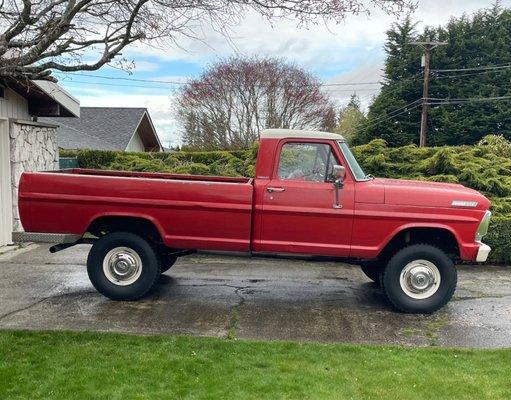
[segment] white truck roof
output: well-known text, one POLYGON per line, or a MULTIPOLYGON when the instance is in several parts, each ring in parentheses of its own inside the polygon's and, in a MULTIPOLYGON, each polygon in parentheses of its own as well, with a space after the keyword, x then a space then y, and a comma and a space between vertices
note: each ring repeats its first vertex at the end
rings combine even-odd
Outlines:
POLYGON ((283 129, 264 129, 260 134, 260 138, 294 138, 315 139, 319 139, 340 140, 344 141, 345 140, 343 136, 339 134, 328 132, 305 130, 283 129))

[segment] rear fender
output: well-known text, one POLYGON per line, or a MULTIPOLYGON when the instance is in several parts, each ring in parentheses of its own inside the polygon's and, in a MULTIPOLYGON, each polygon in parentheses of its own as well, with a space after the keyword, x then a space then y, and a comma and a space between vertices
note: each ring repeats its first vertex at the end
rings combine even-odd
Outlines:
POLYGON ((123 212, 109 212, 107 213, 100 213, 96 214, 90 219, 88 224, 83 233, 90 227, 91 227, 94 222, 102 218, 135 218, 144 220, 148 221, 154 225, 160 236, 163 241, 166 242, 166 238, 165 231, 157 219, 149 215, 142 213, 133 212, 129 213, 123 212))

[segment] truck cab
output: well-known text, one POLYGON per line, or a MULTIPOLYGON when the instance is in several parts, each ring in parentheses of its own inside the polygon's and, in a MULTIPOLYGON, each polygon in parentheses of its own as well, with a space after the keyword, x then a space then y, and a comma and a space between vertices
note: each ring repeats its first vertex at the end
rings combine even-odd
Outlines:
POLYGON ((255 178, 208 177, 155 173, 104 171, 76 169, 53 172, 24 173, 20 180, 19 209, 25 232, 17 234, 16 240, 53 241, 59 243, 51 249, 55 251, 86 241, 93 244, 88 259, 88 273, 93 284, 104 295, 116 300, 134 300, 149 292, 160 273, 169 269, 178 257, 200 249, 244 252, 248 255, 326 256, 361 265, 363 272, 380 286, 396 309, 416 313, 430 313, 445 305, 453 295, 456 285, 455 261, 485 262, 491 249, 482 242, 491 217, 489 200, 478 192, 457 184, 376 178, 364 172, 341 135, 325 132, 276 129, 261 132, 255 178))

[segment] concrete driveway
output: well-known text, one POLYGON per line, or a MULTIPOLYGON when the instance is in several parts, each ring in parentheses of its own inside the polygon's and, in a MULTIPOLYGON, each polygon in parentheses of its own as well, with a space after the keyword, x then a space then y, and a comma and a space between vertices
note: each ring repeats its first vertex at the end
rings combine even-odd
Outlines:
POLYGON ((156 289, 148 298, 134 302, 117 302, 106 299, 95 291, 88 279, 85 264, 89 246, 82 245, 54 254, 48 253, 47 246, 34 246, 30 249, 0 256, 0 329, 58 329, 133 332, 146 334, 163 333, 239 338, 338 342, 479 347, 511 347, 511 268, 484 266, 463 266, 459 268, 459 284, 454 299, 441 311, 431 316, 409 315, 396 312, 386 300, 381 290, 364 276, 358 267, 329 262, 318 262, 198 255, 184 257, 161 277, 156 289))

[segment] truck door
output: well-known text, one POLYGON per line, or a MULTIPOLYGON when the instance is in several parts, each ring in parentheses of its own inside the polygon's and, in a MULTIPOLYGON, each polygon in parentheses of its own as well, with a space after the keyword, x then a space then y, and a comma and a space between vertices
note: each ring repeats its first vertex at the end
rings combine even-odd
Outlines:
POLYGON ((257 248, 261 252, 294 253, 339 256, 349 256, 354 209, 354 182, 348 167, 343 161, 338 147, 335 142, 317 140, 285 139, 279 143, 272 177, 264 188, 261 216, 261 230, 257 248), (333 185, 332 168, 336 164, 345 166, 347 172, 343 188, 339 190, 341 207, 335 207, 335 189, 333 185))

